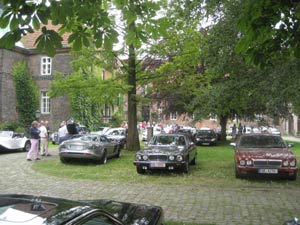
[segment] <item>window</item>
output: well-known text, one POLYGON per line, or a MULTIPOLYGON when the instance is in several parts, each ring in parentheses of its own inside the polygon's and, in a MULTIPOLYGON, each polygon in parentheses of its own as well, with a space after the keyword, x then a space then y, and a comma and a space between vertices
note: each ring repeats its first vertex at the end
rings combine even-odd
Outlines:
POLYGON ((41 113, 47 114, 50 113, 50 97, 48 96, 48 92, 41 92, 41 113))
POLYGON ((105 115, 103 116, 107 117, 111 117, 111 110, 109 106, 110 105, 105 104, 105 115))
POLYGON ((175 112, 174 114, 173 111, 170 115, 170 119, 173 120, 177 120, 177 113, 175 112))
POLYGON ((51 75, 52 65, 52 59, 49 57, 42 57, 41 60, 41 75, 51 75))

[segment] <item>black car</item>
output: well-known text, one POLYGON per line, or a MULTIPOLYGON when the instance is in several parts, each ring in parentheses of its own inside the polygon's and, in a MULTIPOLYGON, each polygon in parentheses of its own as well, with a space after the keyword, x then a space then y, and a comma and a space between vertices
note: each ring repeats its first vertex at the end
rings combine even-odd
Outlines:
POLYGON ((217 143, 218 137, 214 130, 210 129, 199 129, 201 130, 197 130, 197 131, 194 138, 196 146, 197 145, 216 145, 217 143))
POLYGON ((0 224, 39 225, 94 225, 98 224, 105 225, 119 225, 124 224, 128 225, 132 224, 139 225, 155 225, 162 224, 164 217, 162 208, 158 206, 150 206, 139 204, 121 202, 102 199, 81 201, 76 201, 65 199, 42 196, 37 197, 30 195, 0 195, 0 224))
POLYGON ((192 141, 189 135, 181 134, 160 134, 153 136, 146 147, 142 150, 136 153, 136 157, 134 161, 134 165, 136 166, 137 173, 143 174, 148 170, 171 170, 180 169, 184 172, 187 173, 189 169, 189 165, 193 165, 196 163, 197 153, 197 149, 195 145, 192 141))

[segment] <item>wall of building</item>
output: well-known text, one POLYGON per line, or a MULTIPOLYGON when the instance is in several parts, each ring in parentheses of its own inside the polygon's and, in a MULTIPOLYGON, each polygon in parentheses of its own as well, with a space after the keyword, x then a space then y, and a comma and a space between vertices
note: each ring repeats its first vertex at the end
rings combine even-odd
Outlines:
POLYGON ((10 50, 0 49, 0 121, 3 122, 10 121, 14 121, 18 119, 18 115, 16 109, 16 101, 15 88, 13 82, 12 75, 12 70, 14 63, 20 60, 26 60, 26 56, 21 53, 12 51, 10 50))

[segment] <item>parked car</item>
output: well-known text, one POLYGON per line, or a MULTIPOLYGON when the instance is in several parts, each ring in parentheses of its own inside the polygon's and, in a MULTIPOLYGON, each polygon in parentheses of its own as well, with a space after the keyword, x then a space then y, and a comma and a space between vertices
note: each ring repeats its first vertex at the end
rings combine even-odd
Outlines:
POLYGON ((59 149, 59 155, 61 162, 65 163, 70 161, 72 159, 89 159, 94 160, 102 164, 106 163, 108 158, 116 157, 120 157, 121 151, 121 147, 119 143, 109 140, 106 136, 102 136, 91 134, 87 134, 85 135, 80 135, 71 139, 67 140, 60 144, 59 149))
MULTIPOLYGON (((82 136, 81 135, 89 133, 89 132, 86 126, 82 125, 76 125, 75 123, 76 129, 77 134, 68 134, 64 137, 64 141, 65 140, 71 139, 79 136, 78 135, 82 136)), ((53 144, 59 144, 59 139, 58 132, 53 132, 50 136, 50 140, 52 143, 53 144)))
POLYGON ((3 150, 18 150, 29 151, 31 147, 31 144, 30 139, 27 138, 24 134, 25 133, 17 133, 13 131, 0 131, 0 149, 3 150))
POLYGON ((119 143, 122 149, 125 147, 127 139, 127 129, 125 128, 120 127, 118 128, 111 128, 106 131, 103 135, 105 135, 108 139, 116 142, 119 143))
POLYGON ((189 165, 193 165, 196 163, 197 153, 197 149, 195 145, 192 141, 189 136, 182 134, 159 134, 152 137, 148 144, 144 149, 137 152, 134 162, 133 162, 136 167, 137 173, 142 174, 149 170, 170 170, 181 169, 183 172, 187 173, 189 169, 189 165))
MULTIPOLYGON (((158 134, 165 133, 164 129, 162 127, 158 126, 154 126, 153 129, 153 136, 158 134)), ((147 141, 148 135, 148 128, 147 128, 143 130, 142 135, 142 141, 147 141)))
POLYGON ((295 181, 297 174, 297 162, 296 157, 290 148, 292 144, 287 145, 284 141, 281 136, 272 134, 254 134, 245 134, 240 137, 236 143, 232 143, 231 145, 235 146, 235 153, 234 157, 235 161, 235 174, 237 178, 252 175, 256 176, 260 175, 275 176, 279 176, 288 178, 295 181))
POLYGON ((279 129, 273 127, 269 127, 267 131, 268 131, 268 133, 279 135, 281 135, 281 131, 280 133, 279 129))
POLYGON ((112 225, 161 225, 164 221, 164 215, 163 210, 160 206, 155 206, 132 203, 121 202, 117 201, 103 199, 89 200, 80 200, 76 201, 62 198, 58 198, 46 196, 20 195, 12 194, 10 195, 0 195, 0 203, 1 207, 0 214, 0 225, 4 224, 33 225, 44 225, 48 224, 63 225, 76 225, 80 224, 91 225, 99 224, 112 225))
POLYGON ((218 140, 218 137, 214 130, 210 129, 200 129, 199 131, 198 129, 194 137, 195 143, 197 145, 216 145, 218 140))
POLYGON ((96 134, 101 135, 103 134, 111 128, 109 127, 98 127, 100 128, 96 131, 91 132, 92 134, 96 134))

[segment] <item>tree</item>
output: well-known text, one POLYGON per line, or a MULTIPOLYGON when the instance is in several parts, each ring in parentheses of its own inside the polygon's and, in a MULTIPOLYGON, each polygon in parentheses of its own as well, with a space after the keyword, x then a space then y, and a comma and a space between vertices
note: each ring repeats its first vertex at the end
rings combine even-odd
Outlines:
POLYGON ((113 74, 110 79, 102 80, 102 74, 104 67, 108 72, 112 63, 106 53, 101 55, 101 51, 97 51, 93 47, 89 47, 72 53, 74 60, 71 62, 73 73, 65 77, 63 74, 57 73, 54 80, 51 84, 50 95, 52 97, 64 95, 68 95, 69 96, 72 113, 72 117, 77 121, 87 126, 91 130, 98 129, 101 123, 103 109, 107 106, 117 106, 118 95, 126 93, 127 88, 128 87, 121 82, 116 81, 113 74))
POLYGON ((16 92, 16 106, 19 118, 18 117, 19 122, 23 128, 28 129, 35 118, 35 113, 39 106, 39 95, 37 87, 34 82, 30 74, 26 63, 20 61, 15 63, 13 67, 12 76, 13 74, 13 80, 16 92))
MULTIPOLYGON (((67 33, 71 33, 68 41, 74 50, 80 50, 83 46, 87 47, 91 44, 98 48, 103 48, 108 51, 112 49, 113 43, 116 43, 118 34, 112 25, 118 26, 119 22, 113 23, 109 9, 109 1, 97 0, 85 1, 84 4, 81 0, 63 1, 51 1, 49 5, 47 1, 38 2, 32 1, 25 1, 3 0, 5 7, 0 19, 0 26, 3 28, 9 26, 10 30, 0 39, 1 47, 12 48, 16 42, 20 40, 21 36, 34 29, 37 30, 41 24, 47 24, 49 19, 54 24, 61 24, 62 26, 58 33, 45 27, 42 28, 42 35, 36 40, 37 50, 44 51, 50 56, 55 55, 55 49, 61 47, 62 34, 67 33)), ((150 0, 143 1, 123 0, 113 0, 112 2, 121 13, 124 24, 124 39, 129 52, 127 69, 128 77, 128 83, 131 88, 128 92, 128 136, 127 145, 130 150, 137 150, 140 148, 136 126, 137 119, 136 110, 136 76, 137 54, 136 50, 141 48, 142 43, 148 42, 149 37, 158 38, 159 33, 163 32, 165 28, 162 18, 155 18, 157 10, 161 9, 159 1, 154 2, 150 0)))
POLYGON ((271 0, 258 0, 254 1, 250 0, 245 0, 241 8, 241 17, 239 21, 239 28, 241 31, 241 39, 237 47, 237 50, 246 54, 248 61, 257 65, 265 65, 270 63, 274 57, 280 56, 289 58, 292 57, 300 58, 300 42, 299 38, 300 34, 300 5, 299 1, 271 0))

